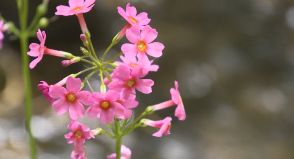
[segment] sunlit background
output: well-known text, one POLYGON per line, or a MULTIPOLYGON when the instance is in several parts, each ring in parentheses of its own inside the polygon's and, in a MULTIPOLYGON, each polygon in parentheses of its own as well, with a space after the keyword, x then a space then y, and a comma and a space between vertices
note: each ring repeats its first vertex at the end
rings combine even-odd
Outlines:
MULTIPOLYGON (((133 159, 294 159, 294 153, 294 7, 294 1, 290 0, 137 0, 132 2, 141 11, 147 11, 152 19, 151 25, 157 29, 159 33, 158 41, 164 42, 166 47, 163 57, 156 61, 160 66, 159 72, 150 74, 156 83, 153 89, 153 95, 139 95, 142 110, 146 106, 169 99, 169 88, 173 86, 174 79, 179 79, 180 87, 187 113, 187 120, 183 122, 174 121, 171 135, 163 138, 158 139, 151 136, 154 129, 148 128, 139 130, 124 139, 124 144, 133 149, 133 159)), ((28 159, 27 137, 24 127, 23 85, 21 76, 20 55, 18 48, 18 41, 11 37, 5 40, 4 49, 0 51, 0 159, 28 159)), ((54 159, 69 158, 71 147, 62 136, 66 133, 66 125, 68 121, 67 116, 57 116, 36 88, 38 81, 43 80, 54 83, 70 73, 76 73, 79 69, 79 65, 72 66, 65 68, 60 65, 60 59, 52 57, 47 57, 31 72, 33 77, 34 99, 34 116, 32 122, 33 133, 38 140, 39 152, 39 159, 54 159)), ((126 1, 118 0, 97 0, 94 10, 87 14, 86 18, 89 28, 93 35, 95 48, 101 54, 114 35, 123 27, 124 22, 115 10, 118 5, 125 5, 126 1)), ((59 17, 55 22, 50 24, 46 29, 47 35, 47 46, 56 49, 77 53, 81 44, 79 38, 80 30, 76 17, 59 17)), ((87 144, 88 159, 102 158, 114 150, 114 142, 103 137, 99 137, 87 144)), ((15 1, 0 0, 0 12, 7 19, 17 22, 17 11, 15 1)), ((48 17, 54 16, 56 4, 65 4, 66 0, 50 0, 48 17)), ((166 110, 151 118, 156 119, 162 118, 170 114, 174 110, 166 110)), ((35 7, 42 0, 30 0, 30 7, 35 7)), ((84 119, 93 128, 97 125, 97 121, 84 119)), ((99 78, 95 78, 91 80, 94 84, 99 78)), ((30 14, 34 15, 34 10, 30 10, 30 14)))

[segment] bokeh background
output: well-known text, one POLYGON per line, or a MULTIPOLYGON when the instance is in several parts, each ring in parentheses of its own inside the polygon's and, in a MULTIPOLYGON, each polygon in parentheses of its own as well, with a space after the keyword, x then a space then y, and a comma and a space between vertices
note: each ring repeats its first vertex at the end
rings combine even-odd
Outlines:
MULTIPOLYGON (((132 1, 140 11, 147 11, 152 19, 151 25, 157 29, 159 33, 158 41, 163 42, 166 46, 163 57, 156 61, 160 66, 159 72, 150 75, 156 82, 151 95, 140 95, 141 109, 148 105, 157 103, 169 98, 169 88, 173 86, 174 79, 179 79, 180 87, 188 116, 185 122, 174 121, 171 136, 158 139, 151 136, 153 129, 140 129, 123 140, 126 145, 133 149, 133 158, 138 159, 286 159, 294 158, 294 51, 294 1, 290 0, 142 0, 132 1)), ((18 49, 18 41, 11 37, 5 40, 5 47, 0 52, 0 159, 28 159, 27 139, 24 124, 23 88, 21 75, 20 56, 18 49)), ((63 136, 66 132, 67 118, 56 115, 38 91, 36 87, 38 81, 45 80, 51 83, 55 83, 68 74, 79 71, 80 65, 63 68, 60 64, 60 59, 52 57, 46 57, 38 67, 32 71, 34 94, 34 116, 32 122, 32 126, 34 134, 38 140, 40 159, 53 159, 68 158, 72 147, 67 144, 63 136)), ((95 48, 101 53, 113 37, 125 23, 116 12, 117 5, 125 5, 126 1, 118 0, 97 0, 94 10, 85 16, 93 36, 95 48)), ((78 53, 80 44, 79 36, 80 32, 79 26, 75 17, 60 17, 46 29, 48 37, 47 45, 53 48, 78 53)), ((98 137, 95 141, 89 142, 87 146, 88 159, 103 158, 113 150, 113 142, 102 137, 98 137)), ((0 0, 0 12, 7 19, 17 22, 17 9, 14 1, 0 0)), ((57 4, 65 4, 66 0, 50 0, 48 17, 53 17, 57 4)), ((173 110, 166 110, 151 118, 158 119, 174 112, 173 110)), ((30 8, 35 7, 41 0, 30 0, 30 8)), ((92 126, 98 125, 96 121, 84 119, 92 126)), ((34 10, 30 9, 30 14, 34 15, 34 10)), ((118 45, 114 50, 120 50, 118 45)), ((97 79, 92 78, 94 84, 97 79)))

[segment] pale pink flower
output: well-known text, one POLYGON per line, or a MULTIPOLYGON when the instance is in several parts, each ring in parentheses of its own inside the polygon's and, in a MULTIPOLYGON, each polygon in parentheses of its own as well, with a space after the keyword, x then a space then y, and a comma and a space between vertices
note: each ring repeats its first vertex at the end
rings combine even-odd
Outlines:
POLYGON ((54 101, 52 104, 53 107, 57 113, 57 114, 61 115, 69 111, 69 115, 72 120, 77 120, 78 118, 83 116, 84 110, 84 105, 88 105, 92 103, 91 100, 90 92, 86 91, 81 91, 81 80, 78 78, 69 77, 66 82, 66 88, 62 87, 63 86, 54 85, 49 88, 49 93, 50 97, 54 99, 54 101))
POLYGON ((171 123, 172 119, 173 118, 169 117, 164 118, 166 119, 155 121, 147 119, 143 119, 142 121, 144 125, 156 128, 160 128, 159 129, 157 132, 153 133, 153 136, 156 137, 161 137, 165 135, 169 135, 170 133, 171 123))
POLYGON ((151 19, 148 18, 148 14, 146 12, 142 12, 138 14, 137 13, 137 9, 129 3, 127 3, 126 8, 126 10, 125 10, 121 7, 119 7, 117 8, 118 12, 130 25, 139 29, 140 29, 145 26, 149 24, 151 20, 151 19))
POLYGON ((0 20, 0 49, 1 49, 3 45, 4 35, 5 27, 4 26, 5 24, 3 20, 0 20))
MULTIPOLYGON (((123 145, 121 147, 121 159, 131 159, 132 152, 131 151, 129 148, 123 145)), ((116 155, 117 154, 113 153, 109 155, 108 154, 107 159, 116 159, 116 155)))
POLYGON ((90 11, 93 7, 95 2, 95 0, 69 0, 69 6, 61 5, 57 6, 56 9, 57 11, 54 13, 57 15, 68 16, 80 14, 86 13, 90 11))
POLYGON ((94 138, 94 135, 92 131, 86 126, 76 121, 70 121, 72 122, 68 125, 68 129, 71 131, 63 136, 67 139, 68 144, 73 144, 73 150, 71 154, 71 159, 86 159, 85 151, 84 149, 84 145, 86 141, 92 139, 90 138, 94 138))
POLYGON ((166 101, 152 106, 151 109, 154 111, 165 109, 174 106, 176 106, 175 115, 178 119, 182 121, 186 119, 186 115, 185 110, 182 99, 180 94, 179 89, 178 81, 175 81, 175 88, 171 88, 170 91, 171 96, 171 100, 166 101))
POLYGON ((87 111, 87 114, 91 117, 96 117, 104 124, 108 124, 112 123, 115 117, 124 116, 125 108, 118 102, 117 101, 119 100, 120 96, 118 92, 111 90, 110 90, 105 93, 93 93, 93 97, 94 101, 93 104, 91 104, 87 111))
MULTIPOLYGON (((159 67, 158 65, 153 65, 152 62, 154 62, 150 60, 145 56, 138 56, 140 57, 133 56, 129 56, 125 55, 120 57, 124 65, 125 64, 126 64, 131 67, 133 72, 138 72, 142 71, 143 74, 147 75, 150 71, 154 72, 158 71, 159 67)), ((120 62, 119 64, 121 64, 120 62)))
POLYGON ((50 49, 45 46, 46 39, 46 35, 45 31, 41 31, 40 28, 37 33, 37 38, 39 39, 40 43, 40 44, 35 43, 31 43, 29 46, 29 51, 27 54, 32 57, 37 57, 30 63, 29 67, 32 69, 40 62, 45 54, 60 57, 71 57, 73 56, 69 53, 61 51, 50 49))
POLYGON ((152 87, 154 84, 153 80, 149 79, 140 79, 146 75, 141 72, 133 72, 129 66, 125 65, 120 65, 113 71, 112 76, 112 80, 108 85, 109 88, 118 91, 120 91, 126 95, 133 94, 137 93, 134 91, 137 90, 145 94, 148 94, 152 92, 152 87))
POLYGON ((144 27, 142 31, 138 30, 140 29, 132 28, 127 30, 126 33, 126 35, 127 39, 132 43, 126 43, 122 45, 121 49, 124 54, 130 56, 135 56, 137 55, 138 57, 143 56, 143 57, 149 55, 157 58, 161 56, 162 56, 162 52, 164 48, 164 46, 162 43, 158 42, 153 42, 157 37, 158 36, 158 32, 150 27, 144 27))
POLYGON ((182 99, 180 94, 179 89, 178 81, 175 81, 175 88, 171 88, 170 91, 172 99, 172 100, 177 106, 175 111, 175 115, 178 119, 183 121, 184 120, 186 119, 186 115, 185 110, 182 99))

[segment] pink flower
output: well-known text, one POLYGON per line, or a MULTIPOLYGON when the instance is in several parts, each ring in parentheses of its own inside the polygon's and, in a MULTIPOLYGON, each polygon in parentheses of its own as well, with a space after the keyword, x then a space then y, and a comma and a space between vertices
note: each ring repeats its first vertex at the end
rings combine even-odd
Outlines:
MULTIPOLYGON (((49 103, 51 103, 55 100, 49 95, 49 90, 52 85, 50 85, 45 81, 40 81, 38 85, 38 88, 49 103)), ((68 77, 71 77, 71 75, 70 75, 66 77, 62 79, 62 80, 55 84, 53 85, 61 86, 65 85, 66 82, 68 77)))
POLYGON ((137 55, 138 57, 143 56, 147 56, 146 54, 156 58, 162 56, 162 52, 164 48, 164 46, 162 43, 158 42, 153 42, 157 37, 158 36, 158 32, 150 27, 144 27, 142 31, 138 30, 140 29, 132 28, 127 30, 126 33, 126 35, 127 39, 132 43, 127 43, 122 45, 121 49, 124 54, 130 56, 135 56, 137 55))
POLYGON ((121 93, 120 94, 120 99, 116 101, 119 103, 123 106, 125 107, 124 113, 123 116, 119 116, 120 119, 129 119, 132 115, 133 111, 131 110, 137 107, 139 103, 138 102, 136 99, 136 95, 131 94, 126 96, 125 94, 121 93))
POLYGON ((171 124, 172 118, 170 117, 166 117, 165 119, 157 121, 155 121, 147 119, 143 119, 142 121, 144 125, 156 128, 160 128, 159 129, 157 132, 153 133, 153 136, 156 137, 162 137, 164 135, 169 135, 170 133, 171 124))
POLYGON ((186 119, 186 115, 185 110, 182 99, 180 94, 179 89, 178 81, 175 81, 175 88, 171 88, 170 91, 172 99, 172 100, 177 106, 175 111, 175 115, 178 119, 183 121, 184 120, 186 119))
POLYGON ((40 43, 40 44, 35 43, 31 43, 29 46, 30 49, 28 53, 27 54, 32 57, 36 57, 30 64, 30 68, 33 69, 42 59, 45 54, 46 54, 59 57, 74 57, 69 53, 65 52, 51 49, 47 48, 46 48, 45 44, 46 40, 46 35, 45 31, 41 31, 40 28, 37 33, 37 38, 39 39, 40 43))
POLYGON ((37 58, 33 60, 30 64, 30 68, 33 69, 42 59, 45 53, 46 46, 45 48, 46 35, 45 31, 38 30, 37 35, 38 40, 39 38, 40 44, 35 43, 31 43, 29 46, 30 50, 27 54, 30 56, 34 57, 38 57, 37 58))
POLYGON ((4 24, 5 25, 3 20, 0 20, 0 49, 1 49, 3 45, 4 35, 4 31, 7 29, 4 28, 4 24))
POLYGON ((154 84, 154 82, 150 79, 140 79, 146 75, 141 72, 133 72, 130 67, 129 67, 126 65, 119 65, 113 72, 112 76, 112 80, 109 84, 108 87, 111 89, 118 91, 122 91, 125 95, 134 94, 135 94, 135 90, 137 90, 145 94, 148 94, 152 92, 152 87, 154 84))
POLYGON ((175 81, 175 88, 171 88, 170 91, 171 97, 172 99, 155 105, 150 108, 154 111, 165 109, 174 106, 176 106, 175 115, 178 119, 182 121, 186 119, 186 115, 185 110, 181 96, 179 90, 178 81, 175 81))
POLYGON ((137 14, 137 9, 133 6, 129 5, 131 4, 129 2, 126 6, 126 10, 125 11, 122 7, 118 7, 117 9, 119 14, 131 25, 136 28, 140 29, 145 26, 149 24, 151 20, 151 19, 148 18, 148 14, 145 12, 144 12, 137 14))
POLYGON ((93 133, 89 128, 82 124, 76 121, 72 121, 68 126, 68 129, 71 131, 63 136, 67 139, 68 144, 73 144, 74 148, 71 155, 71 159, 86 159, 86 157, 84 149, 84 145, 86 141, 92 138, 94 138, 94 134, 93 133))
POLYGON ((122 56, 120 57, 123 62, 123 64, 127 64, 130 68, 131 67, 133 72, 138 72, 143 71, 142 73, 146 75, 151 71, 154 72, 158 71, 159 67, 158 65, 153 65, 152 62, 154 61, 150 61, 146 56, 138 56, 140 57, 132 56, 122 56))
POLYGON ((55 14, 57 15, 68 16, 80 14, 86 13, 90 11, 93 7, 95 2, 95 0, 69 0, 69 6, 60 5, 56 7, 57 12, 56 10, 55 14))
MULTIPOLYGON (((121 147, 121 159, 131 159, 132 152, 131 151, 129 148, 123 145, 121 147)), ((116 155, 117 154, 113 153, 109 155, 108 154, 107 159, 116 159, 116 155)))
POLYGON ((54 99, 54 101, 52 105, 55 110, 59 115, 63 114, 68 111, 69 115, 72 120, 76 120, 80 117, 83 116, 84 110, 84 105, 88 105, 91 104, 90 92, 86 91, 81 91, 81 80, 78 78, 69 77, 66 82, 66 88, 63 87, 58 85, 54 85, 50 87, 49 92, 50 97, 54 99))
POLYGON ((114 118, 115 117, 124 116, 125 109, 118 101, 120 97, 119 93, 115 91, 110 90, 105 93, 93 93, 93 95, 94 103, 88 108, 87 113, 90 117, 95 117, 99 118, 102 123, 105 124, 109 124, 113 122, 114 118))

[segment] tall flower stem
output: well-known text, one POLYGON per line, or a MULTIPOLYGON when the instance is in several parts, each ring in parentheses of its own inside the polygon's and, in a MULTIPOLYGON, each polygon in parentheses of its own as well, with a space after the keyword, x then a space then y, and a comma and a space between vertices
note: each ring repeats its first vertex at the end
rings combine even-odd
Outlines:
POLYGON ((118 120, 116 120, 115 123, 115 129, 116 133, 115 131, 116 136, 115 134, 116 146, 116 159, 121 159, 121 148, 122 140, 122 136, 120 128, 120 124, 118 120))
POLYGON ((20 34, 19 32, 21 54, 22 66, 22 71, 24 83, 25 101, 25 123, 26 129, 28 133, 29 138, 30 152, 31 159, 36 159, 37 155, 36 142, 33 136, 31 129, 32 108, 32 98, 31 79, 29 69, 29 60, 27 55, 29 34, 27 30, 28 4, 28 0, 24 0, 20 1, 18 0, 18 7, 20 26, 20 34))

